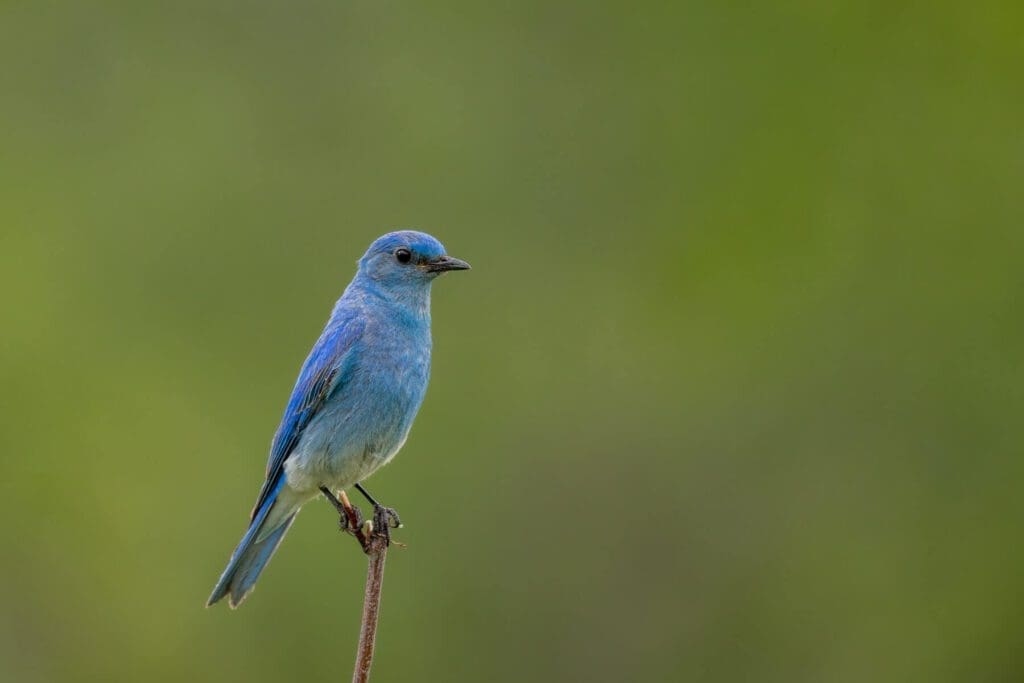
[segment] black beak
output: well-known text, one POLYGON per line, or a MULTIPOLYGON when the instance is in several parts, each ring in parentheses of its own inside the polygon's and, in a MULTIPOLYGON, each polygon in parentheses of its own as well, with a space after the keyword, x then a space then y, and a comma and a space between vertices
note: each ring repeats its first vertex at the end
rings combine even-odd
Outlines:
POLYGON ((434 272, 438 273, 457 270, 468 270, 472 267, 468 263, 460 259, 448 256, 442 256, 425 264, 425 267, 428 272, 434 272))

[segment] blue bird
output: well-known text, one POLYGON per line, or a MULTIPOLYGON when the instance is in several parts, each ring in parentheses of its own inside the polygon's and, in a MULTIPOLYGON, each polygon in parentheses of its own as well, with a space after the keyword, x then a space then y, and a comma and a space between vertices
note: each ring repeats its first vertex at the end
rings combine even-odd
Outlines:
POLYGON ((357 485, 377 508, 381 507, 358 484, 389 462, 404 444, 428 386, 431 354, 430 295, 432 281, 443 272, 470 269, 467 262, 448 256, 442 244, 432 236, 418 231, 397 231, 378 238, 359 261, 357 273, 336 304, 324 330, 303 365, 272 443, 264 482, 251 515, 251 522, 208 600, 207 607, 228 595, 231 608, 237 607, 250 592, 303 505, 321 491, 338 491, 357 485))

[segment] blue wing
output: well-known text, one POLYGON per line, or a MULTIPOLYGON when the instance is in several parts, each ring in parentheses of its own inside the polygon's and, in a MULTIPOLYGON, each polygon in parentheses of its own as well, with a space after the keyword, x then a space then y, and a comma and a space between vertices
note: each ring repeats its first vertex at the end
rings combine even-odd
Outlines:
POLYGON ((346 371, 351 364, 351 350, 364 331, 365 322, 351 314, 347 317, 332 320, 311 351, 303 366, 286 408, 284 415, 273 440, 264 483, 250 517, 255 516, 267 498, 276 488, 277 483, 282 475, 285 461, 299 442, 305 429, 330 395, 344 383, 346 371))

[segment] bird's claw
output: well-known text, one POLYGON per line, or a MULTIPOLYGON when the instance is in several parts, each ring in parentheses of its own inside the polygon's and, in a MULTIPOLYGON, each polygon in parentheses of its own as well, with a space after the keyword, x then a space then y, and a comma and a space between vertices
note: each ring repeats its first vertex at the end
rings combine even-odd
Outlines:
POLYGON ((391 537, 390 533, 391 529, 397 529, 402 527, 401 521, 399 515, 394 509, 385 507, 380 505, 375 505, 374 509, 373 526, 374 530, 383 537, 389 546, 391 543, 391 537))

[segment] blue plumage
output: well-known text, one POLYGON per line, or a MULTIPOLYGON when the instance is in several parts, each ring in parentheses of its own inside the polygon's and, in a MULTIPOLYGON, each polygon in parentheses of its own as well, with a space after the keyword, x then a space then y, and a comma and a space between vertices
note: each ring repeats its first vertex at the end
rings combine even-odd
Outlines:
POLYGON ((228 594, 231 607, 237 606, 250 591, 303 504, 318 495, 320 485, 336 491, 363 481, 395 455, 404 442, 424 397, 429 379, 431 345, 430 326, 430 286, 443 271, 469 269, 465 262, 448 256, 440 242, 423 232, 401 231, 386 234, 374 242, 360 260, 357 274, 339 299, 324 330, 305 361, 273 440, 264 483, 251 514, 251 523, 207 602, 210 606, 228 594))

